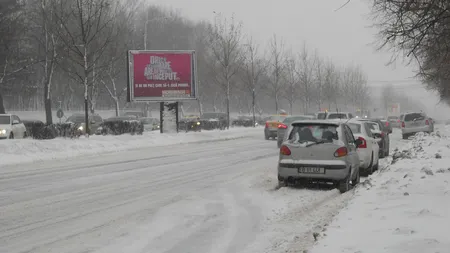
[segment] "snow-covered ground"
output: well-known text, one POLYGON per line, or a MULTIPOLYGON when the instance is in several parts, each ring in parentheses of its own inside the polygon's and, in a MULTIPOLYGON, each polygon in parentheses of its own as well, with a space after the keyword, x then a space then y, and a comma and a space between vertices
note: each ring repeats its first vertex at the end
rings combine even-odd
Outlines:
POLYGON ((357 253, 438 253, 450 252, 450 237, 448 231, 450 220, 450 127, 438 126, 437 132, 431 135, 418 135, 413 140, 405 141, 398 141, 400 147, 390 160, 390 165, 378 173, 371 176, 369 180, 356 189, 355 196, 346 207, 329 226, 319 233, 317 244, 311 252, 316 253, 357 253))
POLYGON ((156 146, 163 146, 186 143, 201 142, 236 139, 243 138, 255 137, 263 138, 263 128, 233 128, 223 131, 218 130, 197 132, 161 134, 157 131, 150 132, 146 132, 142 135, 133 135, 126 134, 118 136, 99 136, 95 135, 88 138, 84 137, 77 139, 69 139, 60 138, 49 140, 17 139, 0 141, 0 166, 10 164, 63 158, 90 155, 96 155, 107 152, 122 151, 132 149, 139 149, 156 146))

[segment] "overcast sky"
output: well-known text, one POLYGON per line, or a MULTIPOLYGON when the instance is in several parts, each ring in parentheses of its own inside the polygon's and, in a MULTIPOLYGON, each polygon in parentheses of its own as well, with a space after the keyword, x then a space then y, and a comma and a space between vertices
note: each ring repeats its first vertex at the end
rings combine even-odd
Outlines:
POLYGON ((405 86, 414 75, 413 66, 405 66, 402 61, 398 61, 394 66, 385 66, 390 58, 390 52, 376 52, 373 43, 375 39, 375 30, 369 27, 371 23, 368 14, 370 10, 370 0, 353 0, 341 10, 334 11, 347 1, 345 0, 147 0, 151 3, 177 9, 185 16, 194 20, 203 19, 211 21, 214 17, 214 12, 220 13, 228 17, 234 14, 237 19, 243 22, 245 33, 253 38, 261 44, 267 45, 270 38, 275 34, 284 39, 286 45, 297 51, 301 50, 304 41, 310 49, 317 49, 322 56, 331 58, 338 64, 344 65, 349 63, 360 64, 368 75, 369 85, 376 86, 391 83, 398 86, 397 91, 406 93, 413 98, 421 100, 432 111, 438 108, 448 108, 444 106, 435 107, 438 101, 435 95, 426 92, 415 80, 411 80, 412 87, 405 86))

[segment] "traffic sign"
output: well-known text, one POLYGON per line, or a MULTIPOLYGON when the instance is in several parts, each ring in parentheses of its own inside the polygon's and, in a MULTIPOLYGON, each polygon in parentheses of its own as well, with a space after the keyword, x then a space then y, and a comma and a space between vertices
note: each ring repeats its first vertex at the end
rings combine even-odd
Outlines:
POLYGON ((64 118, 64 113, 62 109, 60 109, 62 108, 58 109, 57 114, 57 116, 60 120, 63 116, 64 118))

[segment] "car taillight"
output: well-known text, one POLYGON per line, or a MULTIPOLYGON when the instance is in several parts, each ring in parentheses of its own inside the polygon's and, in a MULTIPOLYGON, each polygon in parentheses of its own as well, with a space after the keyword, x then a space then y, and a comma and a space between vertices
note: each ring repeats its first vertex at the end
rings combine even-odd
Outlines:
POLYGON ((281 146, 280 150, 280 154, 287 156, 291 155, 291 151, 287 146, 283 145, 284 146, 281 146))
POLYGON ((427 125, 429 125, 429 120, 426 120, 425 123, 427 125))
POLYGON ((389 127, 389 122, 386 121, 385 126, 388 127, 389 127))
POLYGON ((265 128, 269 128, 269 123, 267 121, 265 124, 265 128))
POLYGON ((348 151, 346 147, 342 147, 338 149, 337 149, 334 154, 335 157, 342 157, 347 155, 348 153, 348 151))
POLYGON ((283 129, 287 129, 287 125, 283 124, 279 124, 278 127, 278 128, 283 129))
POLYGON ((397 122, 400 123, 400 119, 398 119, 397 122))
POLYGON ((362 137, 357 138, 360 140, 361 140, 362 143, 361 144, 358 148, 367 148, 367 144, 366 140, 362 137))
POLYGON ((402 128, 405 128, 405 122, 402 122, 402 128))
POLYGON ((381 137, 384 138, 385 134, 384 132, 381 132, 381 137))

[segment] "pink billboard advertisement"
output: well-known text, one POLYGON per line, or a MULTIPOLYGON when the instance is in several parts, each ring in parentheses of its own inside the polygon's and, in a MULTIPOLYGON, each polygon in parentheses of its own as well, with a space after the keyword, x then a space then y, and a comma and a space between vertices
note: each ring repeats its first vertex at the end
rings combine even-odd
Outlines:
POLYGON ((192 51, 146 51, 130 50, 128 56, 129 70, 129 101, 165 101, 191 99, 196 99, 195 66, 195 53, 192 51))

